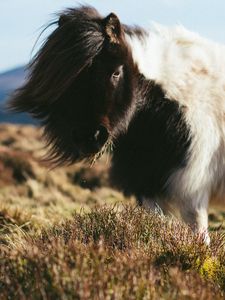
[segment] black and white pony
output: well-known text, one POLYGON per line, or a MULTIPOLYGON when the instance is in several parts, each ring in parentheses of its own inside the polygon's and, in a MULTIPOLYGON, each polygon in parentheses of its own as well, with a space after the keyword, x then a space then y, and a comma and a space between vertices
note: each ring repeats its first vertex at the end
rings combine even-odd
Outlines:
POLYGON ((159 205, 165 212, 172 207, 178 208, 184 221, 196 231, 204 233, 206 242, 210 241, 207 233, 208 221, 207 211, 209 198, 218 192, 222 195, 224 191, 225 169, 225 47, 211 42, 179 26, 171 29, 160 27, 147 31, 137 27, 131 27, 121 24, 117 16, 112 13, 104 18, 92 7, 82 7, 64 11, 58 18, 57 27, 47 40, 30 65, 30 75, 25 85, 17 91, 10 103, 10 107, 15 111, 27 111, 35 118, 40 120, 44 128, 44 135, 49 146, 49 159, 54 165, 71 164, 83 159, 97 157, 113 142, 114 148, 110 173, 113 184, 126 193, 135 195, 141 205, 153 209, 159 205))

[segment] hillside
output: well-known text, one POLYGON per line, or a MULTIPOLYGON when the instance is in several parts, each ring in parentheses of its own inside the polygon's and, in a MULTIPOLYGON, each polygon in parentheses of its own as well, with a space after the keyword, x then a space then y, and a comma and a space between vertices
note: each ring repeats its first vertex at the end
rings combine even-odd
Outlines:
POLYGON ((225 295, 225 212, 214 210, 210 211, 210 234, 212 242, 210 247, 205 246, 202 240, 197 237, 183 224, 174 218, 168 218, 160 214, 150 214, 137 207, 133 198, 127 199, 121 193, 110 187, 107 171, 110 165, 110 157, 104 157, 92 167, 81 163, 71 166, 49 171, 40 159, 45 153, 40 137, 41 133, 40 129, 30 126, 0 124, 0 131, 0 299, 130 299, 203 299, 224 299, 225 295))
POLYGON ((0 99, 1 99, 5 98, 3 96, 6 96, 7 92, 16 88, 21 85, 22 85, 25 80, 26 72, 24 68, 25 67, 20 67, 13 69, 0 74, 0 88, 1 94, 0 94, 2 97, 0 99))
POLYGON ((5 108, 5 104, 10 95, 13 91, 21 86, 25 81, 26 75, 27 73, 24 67, 20 67, 13 69, 0 74, 0 123, 6 122, 24 124, 34 124, 34 121, 26 114, 10 114, 6 112, 5 108))

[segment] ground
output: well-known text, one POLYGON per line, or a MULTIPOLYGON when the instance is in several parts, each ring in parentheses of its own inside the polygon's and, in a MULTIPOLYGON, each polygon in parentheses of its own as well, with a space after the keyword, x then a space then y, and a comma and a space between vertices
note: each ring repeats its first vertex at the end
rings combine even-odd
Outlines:
POLYGON ((45 154, 44 145, 40 138, 42 132, 33 126, 0 125, 0 299, 158 299, 225 299, 225 210, 210 209, 210 233, 212 242, 209 248, 199 238, 193 235, 190 229, 173 217, 165 217, 161 214, 150 214, 136 206, 134 198, 125 198, 122 193, 110 187, 107 171, 110 165, 110 157, 104 157, 93 166, 82 164, 50 170, 40 158, 45 154))

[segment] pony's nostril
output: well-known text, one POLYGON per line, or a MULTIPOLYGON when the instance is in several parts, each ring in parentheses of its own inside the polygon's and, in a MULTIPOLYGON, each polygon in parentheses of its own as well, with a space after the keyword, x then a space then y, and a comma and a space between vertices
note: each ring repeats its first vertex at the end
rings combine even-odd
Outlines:
POLYGON ((100 130, 97 130, 94 136, 94 139, 97 141, 100 135, 100 130))
POLYGON ((108 131, 105 127, 101 125, 96 131, 94 135, 94 137, 95 141, 101 145, 103 145, 107 140, 109 135, 108 131))
POLYGON ((108 138, 109 134, 107 130, 104 126, 99 126, 96 130, 91 132, 85 128, 85 130, 82 128, 76 128, 72 130, 72 138, 74 145, 84 152, 94 152, 99 151, 106 142, 108 138))

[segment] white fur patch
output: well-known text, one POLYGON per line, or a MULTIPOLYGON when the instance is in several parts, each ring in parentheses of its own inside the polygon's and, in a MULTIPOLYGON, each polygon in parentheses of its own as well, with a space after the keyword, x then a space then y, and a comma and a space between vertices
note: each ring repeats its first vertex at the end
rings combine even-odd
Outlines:
MULTIPOLYGON (((153 30, 149 30, 147 35, 144 39, 140 39, 136 36, 126 36, 127 41, 131 46, 133 57, 138 66, 140 72, 148 79, 153 80, 161 86, 169 99, 175 100, 186 107, 185 114, 186 121, 190 127, 191 131, 192 139, 187 166, 173 173, 168 182, 172 194, 181 205, 188 206, 194 211, 199 210, 199 218, 206 213, 201 213, 201 206, 206 210, 208 199, 212 193, 219 191, 224 194, 225 192, 225 46, 214 43, 199 36, 198 34, 191 32, 180 26, 172 28, 167 28, 157 25, 153 30), (201 198, 199 195, 205 195, 201 198)), ((207 224, 205 220, 198 223, 203 223, 207 224)))

